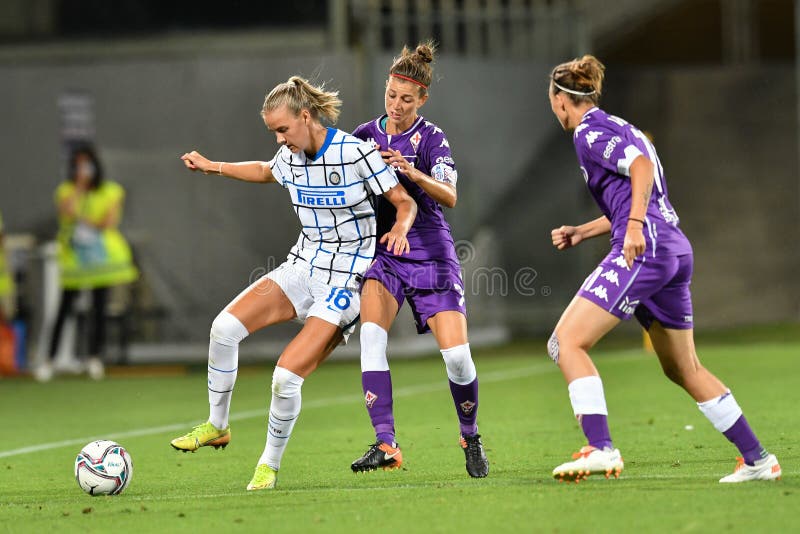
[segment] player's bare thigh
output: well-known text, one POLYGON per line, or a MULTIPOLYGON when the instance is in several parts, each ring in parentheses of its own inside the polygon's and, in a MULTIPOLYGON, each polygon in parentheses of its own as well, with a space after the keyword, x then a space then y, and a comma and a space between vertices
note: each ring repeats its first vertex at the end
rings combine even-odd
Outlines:
POLYGON ((296 317, 296 313, 294 307, 281 288, 271 279, 262 277, 251 285, 228 305, 226 310, 242 322, 248 332, 252 333, 264 327, 288 321, 296 317))
POLYGON ((466 344, 468 342, 467 325, 466 317, 461 312, 452 310, 446 310, 438 313, 430 317, 427 322, 441 350, 448 349, 457 346, 466 344))
POLYGON ((395 298, 391 292, 380 282, 374 279, 367 279, 364 283, 361 290, 361 300, 360 315, 362 324, 366 322, 370 322, 375 323, 388 332, 390 329, 397 315, 399 307, 395 298))
POLYGON ((575 379, 587 376, 599 376, 598 371, 586 352, 592 347, 604 336, 620 323, 620 319, 588 300, 576 295, 564 311, 556 326, 553 335, 558 339, 558 364, 568 383, 575 379))
POLYGON ((342 329, 338 326, 328 322, 318 317, 312 316, 307 319, 302 329, 285 348, 278 360, 277 365, 286 369, 304 378, 310 375, 330 354, 342 340, 342 329))

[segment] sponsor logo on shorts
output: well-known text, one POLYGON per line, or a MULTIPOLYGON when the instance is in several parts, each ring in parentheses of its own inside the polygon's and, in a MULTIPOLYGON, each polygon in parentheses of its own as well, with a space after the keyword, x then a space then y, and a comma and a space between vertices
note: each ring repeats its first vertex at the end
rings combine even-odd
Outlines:
POLYGON ((604 272, 600 277, 610 282, 619 287, 619 277, 618 272, 612 269, 608 269, 610 270, 604 272))
POLYGON ((344 206, 346 202, 344 191, 331 191, 319 190, 321 191, 306 190, 297 188, 297 203, 310 206, 320 206, 324 207, 335 206, 344 206))
POLYGON ((375 402, 378 398, 378 396, 370 391, 368 389, 365 395, 365 401, 367 408, 372 408, 375 402))
POLYGON ((607 291, 606 287, 602 285, 599 285, 590 290, 589 289, 589 293, 594 295, 598 298, 603 300, 608 304, 608 298, 607 291))
POLYGON ((459 404, 460 407, 464 415, 469 415, 473 412, 475 405, 475 403, 469 400, 467 400, 459 404))
POLYGON ((631 300, 626 296, 623 300, 618 307, 620 311, 627 315, 633 314, 640 301, 638 300, 631 300))
POLYGON ((626 270, 630 270, 625 260, 624 255, 620 254, 618 257, 613 260, 612 259, 612 263, 622 268, 625 268, 626 270))
POLYGON ((693 322, 693 315, 687 315, 683 317, 684 322, 689 323, 693 322))

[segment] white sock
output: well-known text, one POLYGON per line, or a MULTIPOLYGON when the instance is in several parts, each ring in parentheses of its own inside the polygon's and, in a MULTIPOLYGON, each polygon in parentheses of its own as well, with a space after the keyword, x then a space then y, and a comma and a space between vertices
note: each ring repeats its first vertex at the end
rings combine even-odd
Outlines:
POLYGON ((584 414, 593 414, 608 415, 602 381, 599 376, 589 376, 576 379, 569 383, 568 389, 573 411, 576 416, 584 414))
POLYGON ((731 428, 743 413, 740 407, 729 389, 728 392, 720 396, 701 403, 697 403, 700 410, 709 420, 718 431, 724 432, 731 428))
POLYGON ((440 351, 445 362, 448 378, 454 383, 460 385, 467 385, 474 381, 477 377, 476 369, 472 358, 469 344, 463 344, 440 351))
POLYGON ((237 375, 238 365, 238 347, 240 342, 250 334, 238 319, 226 311, 222 311, 215 319, 212 324, 210 335, 208 369, 208 391, 210 410, 209 420, 217 429, 226 429, 228 425, 231 397, 237 375))
POLYGON ((301 410, 301 389, 304 379, 284 368, 276 366, 273 374, 272 397, 269 414, 268 428, 265 448, 257 464, 266 464, 271 468, 277 471, 280 467, 281 460, 293 428, 301 410))
POLYGON ((361 368, 362 372, 375 371, 388 371, 389 367, 387 356, 388 333, 384 329, 375 323, 367 322, 361 325, 360 335, 361 353, 361 368))

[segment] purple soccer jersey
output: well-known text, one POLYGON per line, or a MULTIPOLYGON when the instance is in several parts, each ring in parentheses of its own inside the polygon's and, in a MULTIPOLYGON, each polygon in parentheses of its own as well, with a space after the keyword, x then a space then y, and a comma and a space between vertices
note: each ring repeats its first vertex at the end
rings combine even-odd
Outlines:
POLYGON ((637 157, 642 155, 650 160, 654 167, 654 187, 645 217, 644 235, 646 242, 645 257, 686 255, 692 252, 690 243, 678 226, 679 218, 668 200, 663 168, 653 145, 641 131, 625 121, 595 107, 586 112, 580 125, 576 127, 573 139, 581 168, 589 190, 602 212, 612 222, 611 239, 612 247, 622 247, 631 205, 630 166, 637 157))
MULTIPOLYGON (((387 134, 385 130, 386 114, 377 119, 358 126, 353 132, 353 136, 371 143, 384 151, 390 148, 397 150, 417 169, 436 180, 456 186, 457 173, 448 142, 442 130, 433 123, 420 116, 407 131, 397 135, 387 134)), ((407 236, 411 250, 404 258, 410 260, 449 260, 458 263, 456 252, 449 225, 445 219, 442 207, 419 186, 398 171, 397 175, 402 184, 417 204, 418 212, 413 225, 407 236)), ((395 221, 396 210, 392 204, 382 197, 377 197, 377 236, 381 236, 390 230, 395 221)), ((389 254, 383 246, 376 247, 376 256, 389 254)))

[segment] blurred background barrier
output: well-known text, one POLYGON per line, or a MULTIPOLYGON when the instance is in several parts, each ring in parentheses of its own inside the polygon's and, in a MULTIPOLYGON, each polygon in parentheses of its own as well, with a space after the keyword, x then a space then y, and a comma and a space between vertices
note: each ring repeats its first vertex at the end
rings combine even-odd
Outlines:
MULTIPOLYGON (((0 162, 0 205, 7 234, 27 234, 40 245, 53 239, 56 231, 52 192, 65 173, 64 156, 70 139, 94 138, 109 177, 127 190, 122 230, 130 239, 142 277, 111 309, 110 346, 119 361, 205 360, 207 333, 215 313, 251 281, 282 262, 299 229, 281 188, 249 185, 185 172, 178 156, 192 148, 226 161, 271 158, 278 147, 258 116, 265 91, 297 72, 339 90, 345 105, 338 126, 347 131, 383 112, 383 87, 390 61, 402 46, 432 37, 441 44, 430 99, 422 111, 447 133, 460 174, 458 207, 447 211, 463 265, 472 343, 497 343, 514 337, 547 335, 582 280, 608 248, 604 238, 562 254, 550 246, 550 229, 598 216, 580 175, 570 138, 553 119, 546 96, 550 69, 559 62, 591 52, 608 66, 603 109, 625 117, 654 137, 681 225, 695 246, 695 324, 702 329, 777 322, 797 323, 800 318, 800 198, 796 47, 797 4, 791 0, 496 0, 306 0, 280 6, 245 0, 224 7, 208 1, 5 0, 0 7, 0 162)), ((51 250, 29 246, 29 255, 14 264, 29 339, 37 340, 40 353, 53 310, 51 250)), ((243 346, 243 358, 277 357, 294 325, 269 328, 243 346)), ((433 352, 433 340, 416 337, 408 315, 393 329, 394 346, 408 352, 433 352)), ((338 350, 337 356, 357 355, 357 346, 338 350)))

